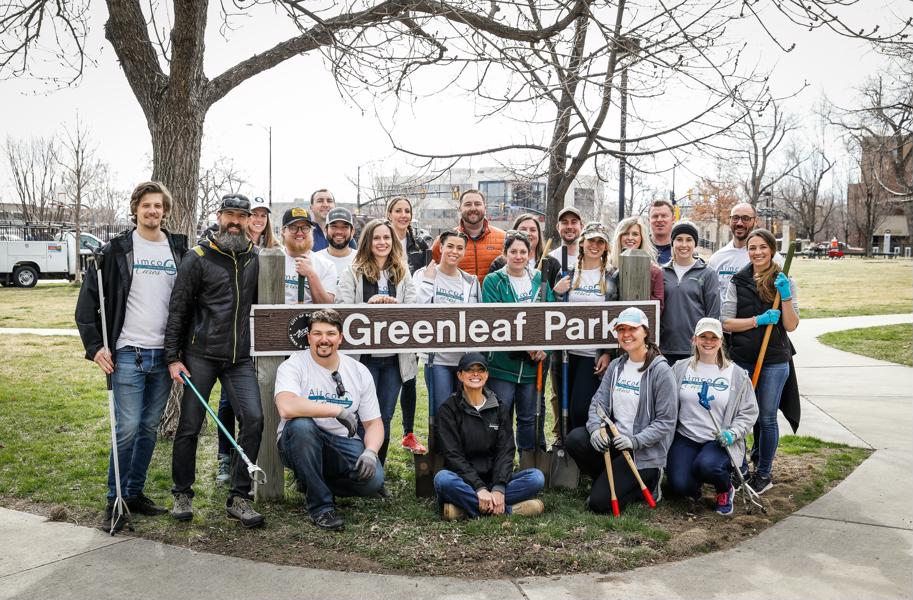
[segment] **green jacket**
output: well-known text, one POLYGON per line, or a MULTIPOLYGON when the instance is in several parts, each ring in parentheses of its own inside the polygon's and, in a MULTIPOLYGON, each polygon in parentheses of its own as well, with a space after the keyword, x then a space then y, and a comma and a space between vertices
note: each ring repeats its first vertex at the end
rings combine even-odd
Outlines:
MULTIPOLYGON (((509 352, 492 352, 488 354, 490 376, 496 379, 522 384, 535 383, 538 364, 529 359, 527 351, 511 351, 509 352)), ((505 266, 491 273, 484 279, 482 287, 482 303, 516 303, 517 299, 505 266)), ((547 302, 555 302, 552 290, 546 285, 542 290, 542 281, 541 272, 535 269, 530 269, 532 277, 532 295, 539 299, 543 293, 547 302)))

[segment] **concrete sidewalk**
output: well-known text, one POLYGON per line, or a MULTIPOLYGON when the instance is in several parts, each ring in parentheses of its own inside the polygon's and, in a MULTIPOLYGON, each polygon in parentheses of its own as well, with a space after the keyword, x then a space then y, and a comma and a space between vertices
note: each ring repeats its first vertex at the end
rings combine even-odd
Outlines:
POLYGON ((589 598, 910 598, 913 589, 913 507, 909 499, 913 461, 913 398, 913 369, 845 353, 819 344, 814 338, 827 331, 913 321, 913 314, 804 321, 792 338, 796 346, 803 414, 800 433, 877 449, 874 455, 833 491, 736 548, 683 561, 618 573, 483 582, 449 578, 421 578, 329 572, 261 563, 192 551, 125 536, 110 537, 94 529, 46 521, 33 515, 0 509, 0 598, 245 598, 515 598, 522 599, 589 598))

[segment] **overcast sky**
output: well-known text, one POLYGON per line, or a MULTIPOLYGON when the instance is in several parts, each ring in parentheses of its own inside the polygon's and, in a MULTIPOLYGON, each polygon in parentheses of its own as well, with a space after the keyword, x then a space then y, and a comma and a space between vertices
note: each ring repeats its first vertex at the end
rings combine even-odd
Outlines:
MULTIPOLYGON (((267 126, 273 129, 273 196, 277 202, 305 196, 320 186, 334 190, 338 199, 354 200, 356 171, 361 164, 364 178, 374 171, 388 171, 404 163, 395 156, 369 102, 362 109, 340 96, 319 55, 291 60, 239 86, 210 110, 206 122, 203 164, 221 156, 231 157, 249 180, 248 194, 267 196, 267 126)), ((17 138, 58 133, 66 122, 73 122, 77 111, 89 126, 100 157, 114 168, 120 185, 126 189, 149 176, 151 151, 144 117, 118 67, 112 48, 103 38, 104 9, 102 3, 91 3, 95 16, 87 48, 95 60, 78 86, 44 94, 40 85, 28 80, 0 82, 0 132, 17 138)), ((810 86, 788 106, 794 112, 806 115, 824 94, 843 105, 851 105, 856 87, 881 65, 881 58, 870 51, 867 45, 822 31, 809 32, 775 23, 775 32, 786 47, 795 42, 797 47, 786 56, 755 30, 747 30, 748 57, 774 70, 772 85, 777 94, 797 89, 806 81, 810 86)), ((509 124, 476 123, 472 99, 440 96, 400 111, 396 119, 388 117, 387 126, 395 124, 398 137, 413 148, 438 151, 460 150, 514 141, 509 124)), ((288 25, 278 17, 246 20, 226 44, 217 34, 211 17, 206 69, 210 77, 265 46, 288 25)), ((854 19, 869 22, 891 15, 913 16, 910 0, 863 0, 854 19)), ((0 194, 6 199, 16 200, 5 159, 0 164, 0 194)), ((672 177, 657 177, 655 187, 667 187, 672 177)), ((687 187, 687 176, 679 172, 677 188, 687 187)), ((476 158, 473 167, 491 163, 476 158)), ((706 165, 686 165, 700 172, 706 165)))

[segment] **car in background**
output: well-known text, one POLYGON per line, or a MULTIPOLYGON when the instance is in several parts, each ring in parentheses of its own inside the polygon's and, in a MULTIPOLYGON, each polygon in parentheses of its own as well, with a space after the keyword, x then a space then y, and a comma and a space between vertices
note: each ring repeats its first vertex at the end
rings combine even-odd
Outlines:
POLYGON ((865 255, 865 249, 850 246, 843 242, 838 242, 836 248, 830 243, 827 244, 826 257, 834 259, 839 258, 843 258, 846 256, 861 256, 865 255))

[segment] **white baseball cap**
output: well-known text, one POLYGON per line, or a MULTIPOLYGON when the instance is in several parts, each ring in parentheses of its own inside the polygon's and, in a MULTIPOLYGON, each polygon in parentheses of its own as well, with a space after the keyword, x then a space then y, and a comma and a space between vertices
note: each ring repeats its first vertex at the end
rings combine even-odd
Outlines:
POLYGON ((706 317, 699 320, 695 327, 694 336, 696 337, 701 335, 702 333, 709 332, 713 333, 718 338, 723 338, 723 333, 722 326, 720 321, 716 319, 708 317, 706 317))
POLYGON ((258 208, 263 208, 269 213, 271 213, 271 210, 267 202, 264 198, 258 196, 251 199, 251 211, 258 208))

